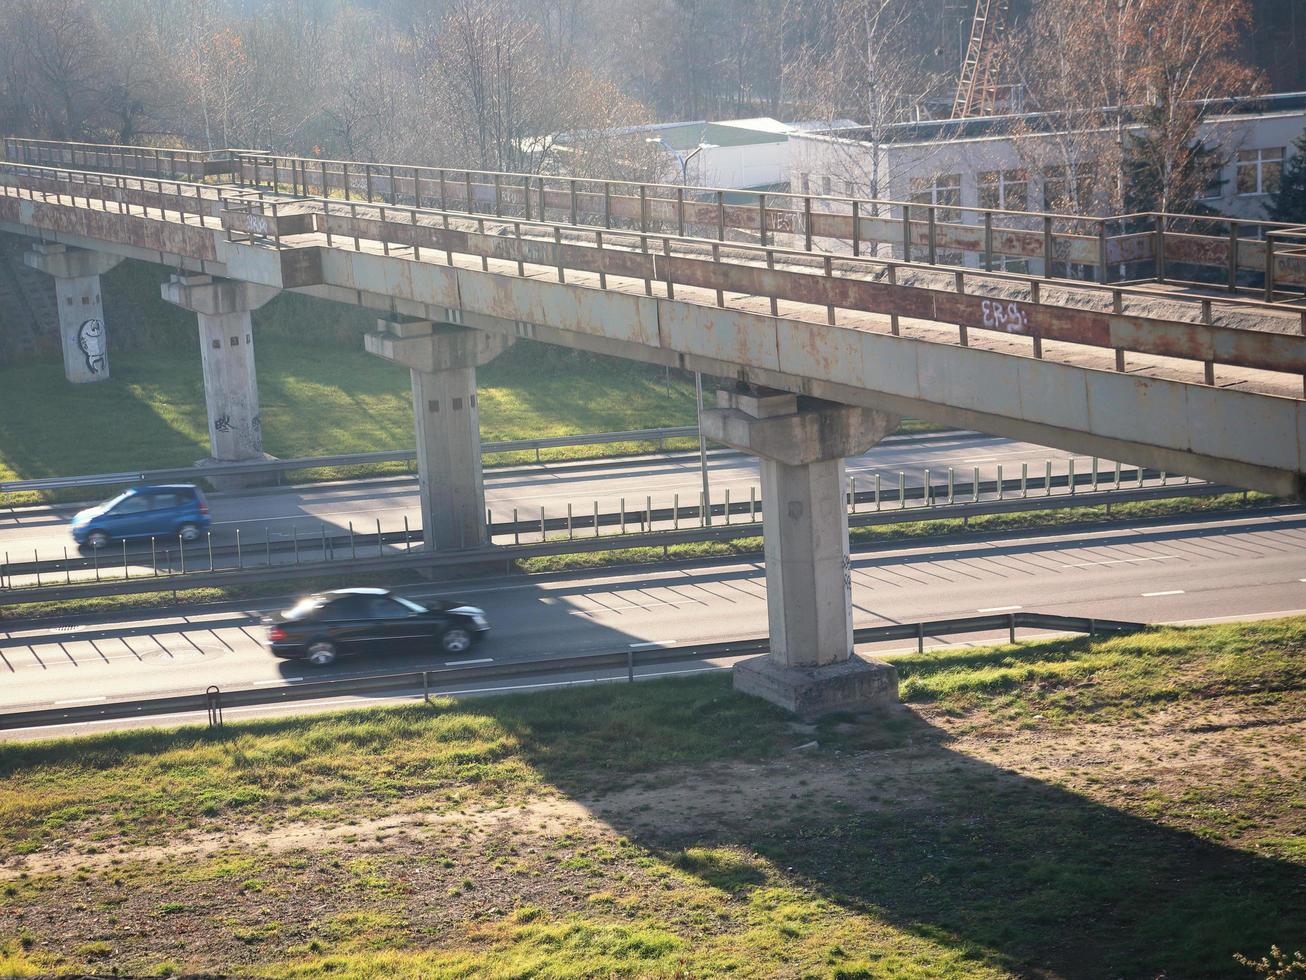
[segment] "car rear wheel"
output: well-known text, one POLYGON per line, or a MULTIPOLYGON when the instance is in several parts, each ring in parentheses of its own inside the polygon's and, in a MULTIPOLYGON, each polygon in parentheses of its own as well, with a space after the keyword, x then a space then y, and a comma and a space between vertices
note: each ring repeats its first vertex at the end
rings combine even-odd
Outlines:
POLYGON ((335 661, 337 655, 335 647, 327 641, 317 641, 308 646, 307 659, 313 666, 324 667, 335 661))
POLYGON ((187 523, 180 526, 178 530, 179 537, 184 541, 189 542, 197 540, 201 534, 200 528, 196 525, 192 523, 187 523))
POLYGON ((96 550, 106 547, 110 541, 109 536, 104 532, 100 530, 94 530, 86 537, 86 542, 89 547, 96 550))
POLYGON ((441 647, 447 653, 462 653, 469 649, 472 643, 472 637, 468 630, 454 626, 445 630, 441 638, 441 647))

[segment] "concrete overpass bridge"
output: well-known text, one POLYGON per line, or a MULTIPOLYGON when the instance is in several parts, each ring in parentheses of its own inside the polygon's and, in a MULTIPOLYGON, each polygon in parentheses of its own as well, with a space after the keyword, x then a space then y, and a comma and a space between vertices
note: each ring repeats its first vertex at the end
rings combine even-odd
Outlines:
POLYGON ((107 332, 98 303, 98 273, 120 257, 146 259, 178 269, 163 296, 198 315, 214 458, 239 460, 261 453, 251 311, 284 289, 376 309, 381 316, 367 349, 411 368, 425 533, 431 547, 477 547, 485 541, 474 370, 520 337, 733 379, 703 420, 710 437, 761 456, 772 655, 736 674, 739 685, 803 712, 887 696, 892 674, 852 659, 842 461, 891 432, 903 414, 1293 497, 1303 496, 1306 455, 1306 313, 1285 299, 1306 282, 1306 261, 1296 229, 1276 226, 1221 232, 1161 215, 1100 219, 963 209, 762 193, 741 202, 736 192, 302 159, 230 150, 214 154, 7 139, 0 174, 0 229, 35 239, 29 262, 57 277, 68 364, 107 367, 107 332), (1097 282, 991 272, 998 256, 1041 255, 1045 272, 1094 270, 1097 282), (1175 279, 1204 269, 1228 274, 1219 293, 1175 279), (985 268, 938 264, 965 255, 982 258, 985 268), (1258 298, 1239 291, 1259 263, 1258 298))

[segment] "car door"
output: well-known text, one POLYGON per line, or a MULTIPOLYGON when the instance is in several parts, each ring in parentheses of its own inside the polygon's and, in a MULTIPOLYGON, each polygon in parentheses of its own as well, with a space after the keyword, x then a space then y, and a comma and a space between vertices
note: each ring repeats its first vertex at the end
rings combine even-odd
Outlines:
POLYGON ((410 653, 420 650, 430 637, 430 625, 424 622, 422 617, 387 595, 370 597, 368 615, 373 627, 373 634, 370 643, 372 649, 379 653, 410 653))
POLYGON ((367 596, 348 595, 338 597, 324 605, 317 618, 325 637, 336 646, 338 653, 345 655, 369 652, 372 648, 372 623, 367 614, 367 596))
POLYGON ((130 538, 142 536, 148 523, 148 509, 151 501, 147 495, 136 493, 123 499, 103 515, 97 522, 112 538, 130 538))
POLYGON ((150 505, 147 515, 145 533, 158 538, 167 538, 175 535, 180 519, 180 501, 176 492, 157 492, 149 495, 150 505))

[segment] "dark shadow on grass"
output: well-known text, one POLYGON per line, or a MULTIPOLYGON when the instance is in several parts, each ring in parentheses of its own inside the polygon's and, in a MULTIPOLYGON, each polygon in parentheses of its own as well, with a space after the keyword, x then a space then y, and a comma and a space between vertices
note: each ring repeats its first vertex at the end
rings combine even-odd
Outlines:
MULTIPOLYGON (((572 749, 557 750, 572 737, 593 738, 586 725, 557 718, 546 728, 527 724, 519 731, 530 762, 563 791, 583 798, 586 806, 620 833, 713 886, 739 897, 766 883, 761 875, 693 849, 736 846, 763 856, 781 873, 832 901, 1022 976, 1101 977, 1237 977, 1245 971, 1232 959, 1235 952, 1260 956, 1275 942, 1287 950, 1306 946, 1306 868, 1241 851, 1113 809, 1071 791, 983 762, 950 749, 946 734, 905 710, 844 736, 833 718, 815 735, 797 735, 788 742, 819 737, 823 751, 810 759, 814 768, 842 761, 864 773, 870 805, 809 794, 796 799, 777 798, 743 813, 719 805, 758 774, 756 767, 713 770, 713 790, 670 821, 608 805, 592 791, 612 752, 596 752, 585 770, 578 770, 572 749)), ((684 689, 708 708, 700 723, 713 728, 713 717, 735 717, 751 711, 720 677, 684 689)), ((757 746, 783 744, 785 730, 778 713, 762 709, 769 722, 757 746)), ((640 687, 607 691, 618 702, 607 709, 614 717, 641 697, 640 687)), ((740 758, 724 745, 717 759, 701 758, 706 764, 740 758)), ((514 712, 501 720, 520 727, 526 719, 514 712)))

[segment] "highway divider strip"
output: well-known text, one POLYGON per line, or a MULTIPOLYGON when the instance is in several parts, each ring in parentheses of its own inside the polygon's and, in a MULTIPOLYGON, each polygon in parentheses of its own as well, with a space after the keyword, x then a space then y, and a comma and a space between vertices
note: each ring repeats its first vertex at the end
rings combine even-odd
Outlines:
MULTIPOLYGON (((154 574, 51 585, 9 585, 0 589, 0 606, 237 585, 263 581, 285 581, 323 576, 363 575, 378 572, 450 569, 501 564, 509 568, 514 561, 532 558, 647 548, 666 548, 681 544, 730 541, 763 535, 762 521, 749 521, 740 523, 581 537, 558 538, 525 544, 495 545, 473 550, 434 553, 421 549, 386 555, 376 543, 370 546, 381 552, 368 557, 262 565, 171 574, 154 574)), ((1189 484, 1066 494, 889 509, 849 514, 849 528, 942 520, 1176 498, 1208 496, 1237 492, 1232 488, 1201 484, 1189 484)), ((24 564, 4 565, 4 581, 23 570, 24 564)), ((538 522, 530 527, 538 532, 538 522)))

